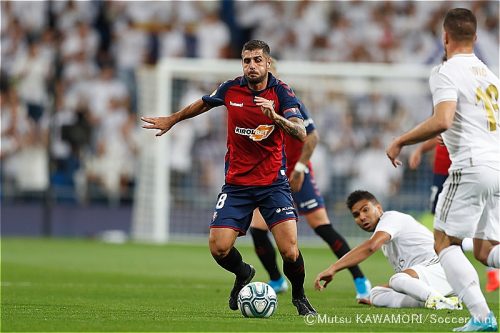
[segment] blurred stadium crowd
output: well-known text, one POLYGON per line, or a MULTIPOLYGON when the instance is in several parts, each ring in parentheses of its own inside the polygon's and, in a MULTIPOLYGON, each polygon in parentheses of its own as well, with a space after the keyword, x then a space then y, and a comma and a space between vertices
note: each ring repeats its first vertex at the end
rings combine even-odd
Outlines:
MULTIPOLYGON (((1 159, 2 195, 4 199, 35 198, 52 183, 57 199, 82 202, 97 200, 112 202, 131 199, 135 172, 134 158, 138 149, 137 89, 136 70, 142 66, 156 64, 161 57, 238 58, 243 43, 250 39, 263 39, 271 45, 273 55, 278 59, 329 62, 368 62, 438 64, 442 56, 441 35, 442 18, 447 9, 464 2, 362 1, 224 1, 49 1, 1 1, 1 159)), ((377 165, 385 158, 384 145, 387 136, 373 134, 398 132, 427 116, 406 114, 390 96, 375 94, 354 100, 331 92, 329 105, 310 104, 322 141, 316 152, 318 182, 327 197, 330 186, 362 186, 375 179, 375 193, 397 193, 403 173, 379 171, 376 178, 366 166, 377 165), (321 163, 322 156, 333 155, 338 164, 321 163), (368 173, 353 170, 353 159, 368 173), (333 117, 331 109, 342 110, 333 117), (355 127, 354 122, 369 125, 355 127)), ((217 192, 222 182, 221 165, 225 151, 224 131, 216 121, 210 121, 219 130, 213 131, 205 125, 199 129, 192 123, 173 131, 177 160, 172 166, 173 178, 179 185, 195 181, 217 192)), ((499 22, 498 1, 478 1, 465 3, 479 17, 477 54, 488 64, 498 68, 499 22)), ((183 104, 208 92, 195 85, 178 102, 183 104)))

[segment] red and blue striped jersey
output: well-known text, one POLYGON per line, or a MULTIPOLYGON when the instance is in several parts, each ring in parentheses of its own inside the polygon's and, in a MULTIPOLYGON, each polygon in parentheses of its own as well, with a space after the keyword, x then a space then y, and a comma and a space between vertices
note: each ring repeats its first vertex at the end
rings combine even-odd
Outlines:
POLYGON ((205 103, 213 107, 225 105, 228 113, 227 140, 227 151, 225 159, 226 184, 250 186, 260 186, 269 185, 281 179, 285 179, 286 158, 284 151, 284 132, 271 119, 264 115, 260 107, 255 104, 254 97, 259 96, 274 102, 274 108, 277 113, 288 119, 294 117, 303 118, 299 111, 299 103, 292 89, 269 73, 267 87, 260 91, 252 91, 248 86, 247 80, 241 76, 223 83, 210 95, 201 97, 205 103))

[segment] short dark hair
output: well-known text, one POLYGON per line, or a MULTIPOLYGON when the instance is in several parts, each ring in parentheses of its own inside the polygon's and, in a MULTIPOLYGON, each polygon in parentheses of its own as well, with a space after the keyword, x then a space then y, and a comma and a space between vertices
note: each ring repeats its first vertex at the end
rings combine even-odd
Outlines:
POLYGON ((454 41, 461 42, 473 42, 476 34, 477 25, 477 21, 475 16, 469 9, 461 8, 455 8, 448 11, 445 17, 444 21, 443 26, 445 30, 450 36, 454 41))
POLYGON ((246 42, 243 47, 242 49, 242 53, 247 50, 251 51, 255 50, 262 49, 264 54, 269 57, 270 55, 270 48, 268 44, 263 41, 259 40, 251 40, 247 42, 246 42))
POLYGON ((352 207, 358 202, 362 200, 368 200, 375 204, 379 204, 379 202, 373 194, 367 191, 363 190, 356 190, 349 195, 346 201, 346 204, 349 210, 352 210, 352 207))

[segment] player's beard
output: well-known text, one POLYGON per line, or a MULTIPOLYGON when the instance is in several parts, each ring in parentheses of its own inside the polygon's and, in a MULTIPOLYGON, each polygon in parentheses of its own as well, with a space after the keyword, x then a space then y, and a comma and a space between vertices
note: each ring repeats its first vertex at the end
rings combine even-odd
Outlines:
POLYGON ((245 75, 246 80, 251 84, 258 84, 262 82, 263 82, 267 75, 267 73, 265 73, 260 76, 256 77, 252 77, 245 75))

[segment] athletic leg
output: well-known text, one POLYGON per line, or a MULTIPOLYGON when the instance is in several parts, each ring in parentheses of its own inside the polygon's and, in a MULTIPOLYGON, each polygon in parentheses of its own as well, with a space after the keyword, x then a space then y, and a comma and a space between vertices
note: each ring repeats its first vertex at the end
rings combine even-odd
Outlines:
POLYGON ((454 291, 467 307, 473 317, 483 321, 488 317, 490 310, 482 293, 480 287, 477 273, 472 265, 466 257, 461 249, 461 240, 454 237, 450 237, 440 230, 434 230, 436 252, 439 256, 441 265, 446 275, 447 279, 454 291))
POLYGON ((408 295, 421 302, 426 302, 429 297, 434 296, 443 296, 419 279, 417 274, 412 269, 408 269, 403 272, 394 274, 389 281, 389 286, 396 291, 408 295))
POLYGON ((277 265, 275 249, 268 235, 268 228, 259 210, 255 208, 250 228, 250 232, 254 243, 254 248, 257 256, 268 273, 270 278, 269 285, 274 289, 276 293, 285 292, 288 288, 288 284, 280 272, 277 265))
MULTIPOLYGON (((318 236, 322 238, 337 257, 340 258, 350 251, 350 249, 346 241, 333 227, 326 212, 324 200, 319 191, 315 183, 312 169, 304 174, 304 181, 299 192, 293 193, 293 197, 300 214, 304 215, 309 225, 315 232, 318 236)), ((359 303, 369 304, 369 293, 371 289, 370 281, 364 276, 358 265, 348 268, 353 278, 356 291, 356 298, 359 303)))
MULTIPOLYGON (((338 258, 340 258, 351 250, 347 242, 333 227, 330 222, 325 208, 319 208, 305 215, 305 217, 308 223, 318 236, 319 236, 323 239, 338 258)), ((349 270, 354 279, 357 278, 363 278, 364 276, 357 264, 356 266, 350 267, 349 270)))
POLYGON ((297 245, 297 228, 295 219, 291 219, 274 225, 271 231, 275 239, 278 248, 283 259, 283 267, 284 273, 290 281, 292 288, 292 302, 297 308, 299 315, 317 314, 315 310, 310 304, 305 295, 304 289, 305 269, 303 259, 297 245))
POLYGON ((465 325, 456 329, 461 330, 479 329, 475 326, 488 326, 487 321, 490 316, 490 310, 481 290, 477 273, 461 249, 462 239, 475 236, 475 231, 478 227, 485 209, 488 196, 492 188, 499 185, 491 181, 495 172, 490 168, 478 166, 461 169, 451 171, 443 187, 443 192, 439 195, 434 222, 435 249, 447 279, 454 292, 463 302, 467 307, 472 316, 471 320, 465 325))
POLYGON ((209 242, 209 246, 212 256, 219 265, 228 271, 232 272, 236 276, 234 285, 229 297, 229 307, 233 310, 237 310, 237 296, 240 290, 248 283, 249 283, 255 274, 255 271, 253 267, 243 261, 240 252, 233 246, 238 235, 238 231, 227 228, 211 228, 210 231, 209 242))
POLYGON ((370 296, 370 302, 375 306, 379 307, 400 308, 406 308, 423 307, 425 303, 417 300, 410 296, 403 293, 399 293, 391 288, 377 286, 371 289, 370 296))
POLYGON ((487 240, 474 238, 473 240, 474 248, 473 246, 474 251, 474 255, 476 259, 482 263, 487 266, 496 268, 500 268, 499 257, 500 247, 498 241, 487 240))
MULTIPOLYGON (((305 214, 306 219, 308 223, 318 236, 319 236, 323 239, 338 258, 340 258, 351 250, 346 240, 333 228, 330 222, 325 208, 320 208, 305 214)), ((369 304, 371 285, 370 281, 365 277, 360 268, 359 265, 355 265, 355 266, 348 268, 353 278, 356 291, 356 298, 359 303, 369 304)))

